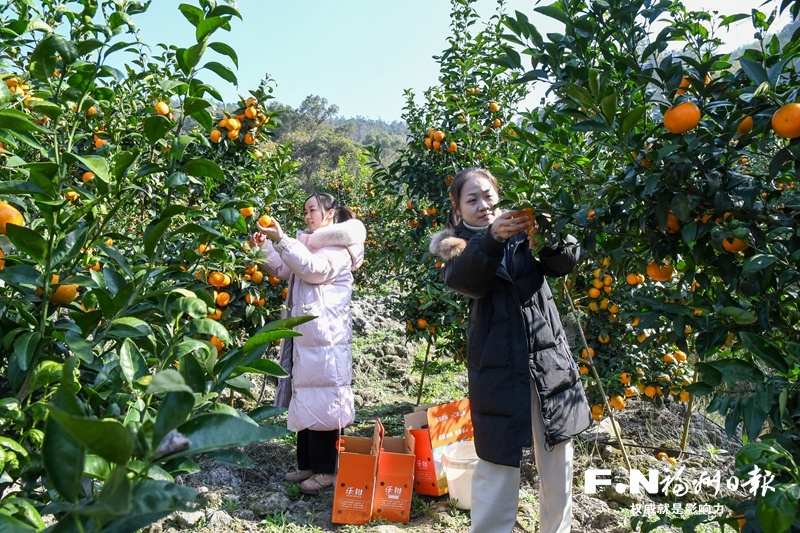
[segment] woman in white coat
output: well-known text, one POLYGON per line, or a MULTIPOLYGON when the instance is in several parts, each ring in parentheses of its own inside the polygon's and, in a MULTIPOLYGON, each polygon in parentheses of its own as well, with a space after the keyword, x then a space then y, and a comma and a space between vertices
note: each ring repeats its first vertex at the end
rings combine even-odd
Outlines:
POLYGON ((311 315, 318 317, 295 328, 302 336, 283 340, 281 348, 281 364, 290 374, 290 378, 280 379, 275 404, 288 407, 287 429, 297 432, 297 452, 298 470, 286 474, 284 480, 300 483, 301 493, 314 494, 334 485, 337 453, 336 446, 341 430, 354 421, 354 403, 352 389, 352 358, 351 347, 352 323, 350 304, 353 285, 353 272, 362 264, 366 229, 349 208, 338 205, 331 194, 321 193, 310 196, 304 203, 304 219, 308 229, 297 232, 297 238, 286 237, 277 221, 268 227, 258 226, 259 231, 253 235, 252 242, 267 252, 267 258, 262 266, 270 274, 290 281, 286 304, 291 316, 311 315))

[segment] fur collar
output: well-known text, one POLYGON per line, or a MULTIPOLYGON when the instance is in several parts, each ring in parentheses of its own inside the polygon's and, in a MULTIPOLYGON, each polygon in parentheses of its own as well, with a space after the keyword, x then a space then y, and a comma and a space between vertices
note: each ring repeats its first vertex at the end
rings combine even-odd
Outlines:
POLYGON ((322 227, 311 233, 303 232, 302 240, 307 247, 314 250, 329 246, 342 246, 347 247, 353 245, 363 245, 366 238, 366 231, 365 227, 361 221, 354 218, 343 222, 322 227))
POLYGON ((460 256, 466 247, 468 241, 463 238, 458 237, 453 229, 446 229, 437 232, 432 235, 429 247, 430 252, 436 256, 440 257, 447 262, 456 257, 460 256))

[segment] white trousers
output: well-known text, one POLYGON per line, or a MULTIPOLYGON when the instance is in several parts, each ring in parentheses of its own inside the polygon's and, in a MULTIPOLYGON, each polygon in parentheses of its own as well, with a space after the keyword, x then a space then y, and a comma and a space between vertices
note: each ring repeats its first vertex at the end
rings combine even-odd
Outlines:
MULTIPOLYGON (((539 533, 569 533, 571 528, 572 510, 573 444, 571 440, 558 444, 551 450, 545 450, 544 426, 538 394, 532 381, 532 399, 533 447, 536 466, 539 476, 539 533)), ((471 491, 471 533, 510 533, 515 526, 519 501, 520 469, 496 464, 479 459, 473 472, 471 491)))

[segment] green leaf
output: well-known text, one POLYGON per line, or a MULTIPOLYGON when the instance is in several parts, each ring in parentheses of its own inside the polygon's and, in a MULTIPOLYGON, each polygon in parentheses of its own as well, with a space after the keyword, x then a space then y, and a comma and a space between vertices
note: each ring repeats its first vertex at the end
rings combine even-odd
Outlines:
POLYGON ((22 252, 38 262, 43 262, 47 251, 47 242, 36 232, 24 226, 20 226, 9 224, 6 227, 7 236, 12 243, 22 252))
POLYGON ((99 495, 92 505, 87 507, 82 510, 82 514, 93 515, 106 519, 110 516, 123 516, 129 514, 132 507, 133 498, 132 489, 133 485, 128 477, 126 465, 122 464, 115 467, 112 471, 110 476, 104 481, 102 489, 99 495))
POLYGON ((190 446, 179 455, 191 455, 223 449, 246 446, 250 444, 264 442, 275 439, 288 434, 287 429, 274 426, 261 426, 238 417, 221 414, 208 414, 195 417, 181 425, 178 429, 190 442, 190 446))
POLYGON ((204 110, 211 107, 211 103, 206 100, 202 98, 191 97, 187 97, 184 101, 183 106, 183 110, 187 115, 191 115, 198 111, 204 110))
POLYGON ((136 345, 130 338, 125 338, 119 352, 119 362, 122 373, 128 383, 132 386, 139 379, 145 376, 149 375, 149 368, 145 359, 136 345))
POLYGON ((35 355, 36 348, 41 337, 39 332, 30 331, 22 334, 14 341, 14 351, 13 356, 21 371, 26 372, 35 355))
POLYGON ((113 320, 110 325, 107 333, 110 337, 121 338, 140 338, 153 336, 153 331, 147 323, 140 319, 133 317, 124 317, 113 320))
POLYGON ((274 361, 267 359, 259 359, 249 364, 237 367, 235 371, 249 372, 269 375, 280 378, 288 377, 289 375, 279 364, 274 361))
POLYGON ((215 163, 209 160, 201 158, 189 160, 180 170, 191 176, 198 177, 208 177, 216 181, 223 181, 225 178, 225 174, 221 168, 215 163))
POLYGON ((215 73, 221 78, 226 81, 235 85, 238 83, 235 73, 232 70, 217 62, 212 61, 205 64, 203 68, 207 69, 215 73))
POLYGON ((83 444, 87 450, 111 462, 119 464, 126 464, 134 450, 135 446, 134 438, 130 431, 118 421, 113 419, 99 419, 72 415, 51 404, 48 408, 50 416, 54 418, 70 433, 83 444))
POLYGON ((53 485, 58 493, 67 501, 71 503, 77 503, 81 493, 81 485, 84 461, 86 451, 79 440, 54 418, 48 418, 45 422, 45 435, 42 450, 44 466, 48 479, 53 485))
POLYGON ((644 106, 636 106, 633 110, 625 115, 622 121, 621 127, 621 131, 623 135, 628 134, 631 130, 633 128, 639 123, 646 109, 644 106))
POLYGON ((720 374, 722 379, 725 383, 733 385, 739 382, 752 382, 759 383, 763 381, 764 377, 763 373, 753 364, 744 360, 728 358, 704 363, 717 370, 720 374))
POLYGON ((246 354, 260 346, 270 344, 275 341, 284 338, 301 336, 301 334, 291 329, 279 329, 257 334, 248 339, 243 347, 243 352, 246 354))
POLYGON ((156 374, 153 378, 147 389, 147 394, 160 394, 166 392, 187 392, 192 394, 193 390, 186 383, 182 375, 177 371, 173 369, 164 369, 156 374))
POLYGON ((26 180, 11 180, 0 183, 0 194, 7 194, 11 195, 22 194, 45 194, 45 190, 41 186, 26 180))
POLYGON ((204 12, 199 8, 195 6, 188 4, 183 3, 179 5, 179 9, 186 19, 196 28, 204 18, 204 12))
POLYGON ((170 217, 163 220, 155 220, 148 224, 144 234, 144 246, 143 250, 146 256, 150 259, 152 259, 156 248, 171 223, 170 217))
POLYGON ((0 109, 0 129, 16 132, 33 132, 46 133, 46 129, 34 123, 31 116, 11 108, 0 109))
POLYGON ((777 346, 766 339, 756 334, 747 332, 740 332, 739 337, 747 349, 758 357, 770 367, 780 372, 787 373, 790 369, 790 365, 777 346))
POLYGON ((743 265, 743 275, 750 276, 772 265, 778 261, 777 257, 771 255, 757 254, 746 259, 743 265))
POLYGON ((152 115, 144 119, 144 132, 147 139, 150 144, 153 145, 158 141, 164 138, 174 124, 167 117, 160 115, 152 115))
POLYGON ((752 81, 755 86, 769 81, 768 74, 760 62, 744 58, 740 58, 740 64, 747 77, 752 81))
POLYGON ((179 54, 182 58, 184 63, 190 72, 196 67, 205 51, 205 43, 194 45, 187 49, 182 50, 183 54, 179 49, 179 54))
POLYGON ((216 321, 208 318, 196 318, 189 322, 186 328, 188 335, 203 334, 216 336, 226 344, 230 343, 230 335, 226 328, 223 325, 216 321))
POLYGON ((208 314, 208 306, 202 299, 194 297, 180 297, 172 303, 172 309, 189 315, 193 318, 207 318, 208 314))
POLYGON ((730 306, 722 308, 721 313, 729 316, 733 318, 734 322, 738 324, 751 324, 757 322, 757 317, 751 313, 746 310, 742 309, 738 307, 730 306))
POLYGON ((96 177, 107 183, 110 181, 110 169, 108 161, 105 157, 91 155, 83 156, 75 154, 65 154, 65 160, 76 160, 83 164, 86 168, 94 173, 96 177))
POLYGON ((212 16, 201 21, 196 27, 196 35, 195 35, 197 43, 201 43, 207 40, 207 38, 219 28, 229 28, 229 19, 227 18, 216 16, 212 16))
POLYGON ((263 405, 248 412, 248 414, 254 421, 258 422, 281 415, 288 410, 284 407, 277 407, 273 405, 263 405))
POLYGON ((194 396, 192 392, 174 390, 167 393, 163 401, 159 407, 153 431, 152 449, 155 450, 161 442, 165 435, 186 421, 195 405, 194 396))
MULTIPOLYGON (((238 68, 238 57, 234 49, 228 45, 224 43, 220 42, 213 42, 208 44, 208 47, 218 53, 226 56, 230 58, 236 67, 238 68)), ((188 110, 186 114, 189 114, 188 110)))
POLYGON ((800 487, 796 484, 780 484, 774 486, 775 491, 769 491, 757 500, 757 515, 760 526, 765 533, 782 533, 790 530, 798 514, 798 509, 800 505, 800 487))

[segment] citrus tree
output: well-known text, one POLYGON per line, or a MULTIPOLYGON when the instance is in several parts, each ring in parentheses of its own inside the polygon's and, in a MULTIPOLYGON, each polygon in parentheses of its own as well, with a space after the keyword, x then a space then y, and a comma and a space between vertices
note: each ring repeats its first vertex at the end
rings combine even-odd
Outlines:
POLYGON ((423 101, 418 104, 411 90, 406 93, 407 102, 403 115, 410 131, 407 149, 390 165, 380 164, 380 152, 374 150, 372 155, 376 195, 383 202, 370 210, 383 215, 379 245, 371 259, 373 269, 389 275, 401 295, 395 302, 396 312, 406 321, 408 338, 427 342, 429 349, 435 343, 442 355, 464 359, 467 303, 445 286, 440 275, 443 264, 428 251, 430 233, 443 229, 450 207, 448 188, 454 174, 463 168, 480 165, 494 169, 501 180, 510 173, 519 172, 525 158, 509 140, 517 133, 512 121, 517 104, 524 96, 524 86, 513 83, 516 75, 493 61, 502 49, 502 28, 499 15, 494 16, 484 28, 475 29, 480 22, 471 0, 453 0, 451 4, 451 35, 448 39, 449 45, 438 58, 440 65, 440 84, 425 91, 423 101))
POLYGON ((52 531, 134 531, 176 509, 192 509, 203 505, 195 490, 175 483, 174 475, 195 471, 197 454, 215 452, 218 459, 247 466, 248 458, 233 448, 282 436, 286 429, 261 423, 277 412, 271 408, 245 409, 245 400, 255 399, 250 375, 282 375, 282 369, 263 356, 275 340, 292 335, 297 320, 273 320, 282 305, 280 285, 258 269, 259 251, 247 249, 254 218, 271 206, 274 216, 288 216, 294 190, 290 188, 296 167, 287 148, 269 142, 270 117, 264 105, 272 90, 268 79, 230 111, 214 105, 221 95, 203 79, 209 72, 235 84, 234 70, 207 55, 211 52, 233 67, 239 61, 233 48, 212 38, 219 31, 230 31, 238 10, 211 0, 179 6, 184 19, 195 28, 196 43, 186 48, 161 45, 157 56, 135 38, 134 17, 145 10, 149 2, 82 2, 9 2, 0 7, 2 26, 0 104, 0 272, 0 471, 0 524, 14 531, 44 530, 43 515, 52 515, 52 531), (122 53, 134 60, 113 62, 122 53))
MULTIPOLYGON (((581 312, 589 346, 575 349, 588 365, 583 372, 598 417, 607 406, 600 403, 594 382, 599 376, 610 393, 610 408, 624 409, 627 396, 661 402, 673 395, 691 404, 693 396, 703 397, 709 411, 723 415, 730 435, 740 429, 748 444, 737 453, 737 470, 744 480, 756 465, 775 474, 774 489, 744 501, 728 502, 749 530, 782 531, 798 524, 800 444, 797 439, 800 344, 795 293, 799 278, 797 173, 800 166, 800 77, 795 66, 800 48, 797 36, 766 36, 777 12, 723 16, 687 11, 679 2, 649 1, 590 3, 568 0, 534 9, 564 25, 564 31, 543 37, 523 13, 504 20, 510 32, 503 63, 523 71, 523 79, 549 83, 554 99, 526 115, 518 136, 521 150, 535 151, 546 164, 530 168, 549 182, 547 187, 520 178, 515 189, 535 194, 538 226, 556 234, 567 229, 580 235, 588 262, 570 279, 569 288, 581 312), (720 51, 716 31, 748 18, 762 39, 735 58, 720 51), (589 359, 600 372, 588 373, 589 359)), ((698 516, 672 521, 689 530, 709 517, 698 516)), ((798 2, 783 1, 781 8, 797 14, 798 2)), ((671 520, 665 516, 647 530, 671 520)))

